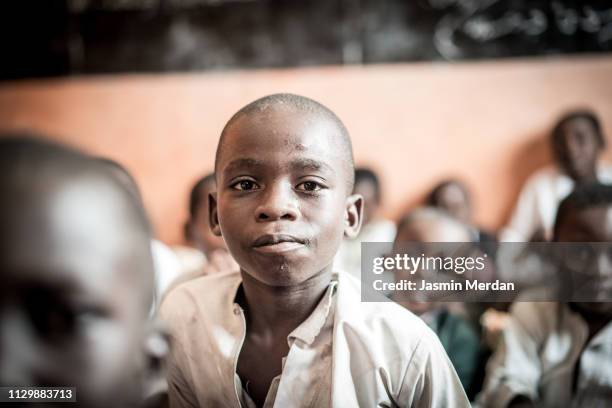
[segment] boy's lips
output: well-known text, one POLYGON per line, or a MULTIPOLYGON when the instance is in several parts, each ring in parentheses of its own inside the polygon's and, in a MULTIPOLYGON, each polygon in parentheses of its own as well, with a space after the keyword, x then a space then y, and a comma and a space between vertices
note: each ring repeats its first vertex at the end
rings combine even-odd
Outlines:
POLYGON ((291 235, 283 234, 267 234, 259 237, 253 242, 252 247, 257 251, 263 253, 279 253, 292 251, 301 248, 305 246, 306 240, 295 237, 291 235))

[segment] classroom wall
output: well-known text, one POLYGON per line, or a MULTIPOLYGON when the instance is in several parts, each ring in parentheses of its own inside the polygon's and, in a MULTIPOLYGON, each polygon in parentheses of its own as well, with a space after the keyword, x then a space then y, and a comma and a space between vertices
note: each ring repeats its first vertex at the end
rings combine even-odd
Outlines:
POLYGON ((602 116, 605 131, 612 132, 612 56, 451 64, 427 63, 383 66, 323 67, 303 69, 250 71, 200 74, 132 75, 40 80, 0 84, 0 129, 30 129, 48 133, 52 138, 119 161, 132 171, 140 184, 146 205, 161 239, 169 243, 180 243, 188 193, 192 183, 203 173, 212 169, 217 138, 226 120, 243 105, 263 95, 276 92, 292 92, 309 96, 326 104, 344 120, 353 138, 356 160, 379 170, 383 177, 386 215, 396 217, 421 199, 433 183, 449 176, 463 178, 473 189, 477 222, 488 228, 498 228, 506 221, 521 186, 531 172, 550 162, 547 133, 556 117, 566 109, 577 106, 591 106, 602 116))

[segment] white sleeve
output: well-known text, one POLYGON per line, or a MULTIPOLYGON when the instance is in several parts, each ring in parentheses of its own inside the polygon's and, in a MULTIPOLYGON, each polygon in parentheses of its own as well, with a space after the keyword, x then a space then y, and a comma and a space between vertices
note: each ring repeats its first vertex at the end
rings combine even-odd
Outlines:
POLYGON ((430 408, 456 408, 471 407, 469 402, 456 372, 445 351, 436 336, 431 332, 424 337, 416 348, 403 380, 397 403, 401 407, 430 408))
POLYGON ((538 353, 542 326, 539 322, 539 312, 534 303, 524 302, 517 302, 513 307, 510 321, 503 333, 503 338, 501 343, 490 360, 487 367, 487 373, 483 390, 478 399, 479 406, 490 408, 504 408, 517 396, 521 395, 529 398, 535 402, 538 398, 538 386, 541 375, 540 357, 538 353))
POLYGON ((538 198, 540 179, 537 174, 527 181, 520 193, 515 208, 508 224, 500 233, 500 242, 528 242, 536 231, 542 227, 542 222, 538 208, 538 198))

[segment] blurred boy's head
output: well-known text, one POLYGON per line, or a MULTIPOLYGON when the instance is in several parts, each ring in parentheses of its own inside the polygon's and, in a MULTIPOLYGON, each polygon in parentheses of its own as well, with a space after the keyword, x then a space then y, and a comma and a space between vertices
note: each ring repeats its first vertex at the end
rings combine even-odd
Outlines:
POLYGON ((594 179, 596 172, 597 160, 599 155, 604 149, 606 145, 599 120, 593 112, 587 111, 574 111, 563 116, 554 127, 552 135, 553 154, 559 166, 573 179, 577 181, 594 179))
POLYGON ((429 207, 415 209, 402 218, 398 225, 397 233, 395 243, 408 242, 472 242, 472 237, 469 228, 446 213, 435 208, 429 207))
POLYGON ((470 194, 465 184, 457 180, 448 180, 438 184, 430 193, 427 199, 427 204, 445 211, 453 217, 463 222, 467 223, 471 223, 471 207, 470 194))
MULTIPOLYGON (((609 244, 612 240, 612 186, 599 184, 592 184, 579 187, 562 201, 558 209, 554 229, 554 240, 558 242, 566 242, 585 243, 583 246, 578 247, 580 253, 586 253, 587 255, 579 267, 581 276, 593 278, 592 282, 597 282, 594 286, 593 297, 601 299, 612 299, 612 255, 609 249, 609 244), (590 245, 586 243, 608 243, 604 245, 590 245)), ((581 302, 582 307, 595 311, 612 313, 612 302, 599 302, 589 303, 581 302)), ((560 265, 564 268, 568 265, 560 265)))
MULTIPOLYGON (((397 233, 394 243, 394 253, 404 253, 408 250, 413 251, 412 243, 462 243, 471 242, 472 238, 469 228, 446 213, 435 208, 427 207, 415 209, 402 218, 398 225, 397 233)), ((393 299, 416 314, 422 314, 439 306, 434 300, 418 301, 411 293, 406 293, 407 296, 398 295, 393 299)), ((409 271, 401 270, 396 272, 395 281, 406 279, 414 280, 415 276, 425 278, 418 272, 412 276, 409 271)), ((431 255, 424 252, 426 256, 431 255)))
POLYGON ((359 233, 362 203, 361 197, 352 195, 354 171, 351 143, 347 130, 335 114, 319 103, 305 97, 289 94, 276 94, 259 99, 243 108, 231 118, 223 130, 217 151, 215 169, 217 184, 216 200, 211 201, 211 224, 217 236, 222 233, 229 250, 244 272, 253 278, 270 286, 290 286, 301 283, 320 273, 330 272, 333 260, 344 235, 352 237, 359 233))
POLYGON ((0 139, 0 195, 5 198, 0 202, 0 273, 2 277, 0 311, 0 381, 2 385, 77 386, 77 400, 84 406, 118 406, 140 397, 139 376, 143 357, 142 349, 153 292, 153 268, 150 250, 150 228, 142 206, 126 188, 99 161, 67 148, 40 140, 21 137, 0 139))
POLYGON ((375 218, 379 210, 381 203, 381 188, 379 178, 373 170, 363 167, 355 168, 354 188, 352 193, 361 195, 364 201, 363 218, 362 224, 366 225, 375 218))
POLYGON ((103 166, 107 168, 112 174, 122 185, 126 189, 130 192, 136 201, 142 203, 142 196, 139 189, 138 184, 130 172, 122 165, 116 161, 109 158, 103 157, 97 157, 96 160, 103 166))
POLYGON ((226 246, 222 238, 213 234, 210 224, 209 217, 209 195, 216 191, 215 173, 210 173, 197 181, 190 192, 189 205, 189 219, 185 226, 185 238, 187 242, 204 253, 208 256, 213 252, 217 250, 225 250, 226 246))

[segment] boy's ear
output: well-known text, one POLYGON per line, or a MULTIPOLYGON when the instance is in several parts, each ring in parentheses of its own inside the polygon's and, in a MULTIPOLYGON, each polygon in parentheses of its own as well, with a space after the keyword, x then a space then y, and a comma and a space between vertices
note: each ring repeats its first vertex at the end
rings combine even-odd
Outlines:
POLYGON ((217 193, 216 192, 212 193, 209 193, 208 197, 209 219, 209 224, 213 234, 217 236, 221 236, 221 230, 219 224, 217 206, 217 193))
POLYGON ((364 201, 363 197, 359 194, 354 194, 346 198, 346 202, 344 235, 349 238, 355 238, 359 233, 361 226, 362 222, 364 205, 364 201))

